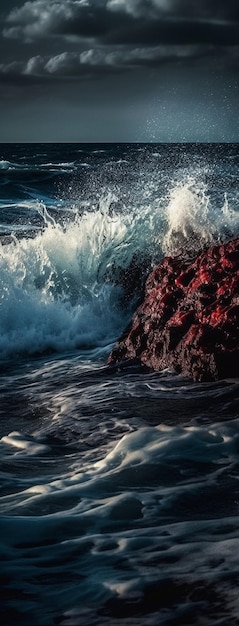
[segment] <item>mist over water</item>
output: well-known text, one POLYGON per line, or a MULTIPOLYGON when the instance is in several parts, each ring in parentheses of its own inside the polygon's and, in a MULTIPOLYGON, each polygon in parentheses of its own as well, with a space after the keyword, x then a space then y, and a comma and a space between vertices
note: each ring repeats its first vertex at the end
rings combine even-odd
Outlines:
POLYGON ((144 280, 151 268, 166 254, 193 254, 213 242, 220 242, 239 234, 238 146, 116 145, 1 145, 0 158, 0 478, 1 619, 5 626, 105 625, 150 626, 220 625, 237 624, 239 571, 237 558, 239 509, 238 478, 238 380, 196 384, 168 370, 157 374, 132 363, 110 368, 105 365, 111 346, 126 326, 142 293, 144 280), (130 281, 137 270, 137 284, 130 281))

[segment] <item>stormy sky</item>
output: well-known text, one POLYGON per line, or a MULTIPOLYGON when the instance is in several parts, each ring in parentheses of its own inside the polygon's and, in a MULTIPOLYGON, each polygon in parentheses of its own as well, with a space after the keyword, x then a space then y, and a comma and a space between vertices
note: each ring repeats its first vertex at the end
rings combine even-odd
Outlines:
POLYGON ((0 141, 69 141, 90 142, 127 141, 148 142, 239 141, 238 115, 239 111, 239 0, 28 0, 1 0, 0 17, 0 141))

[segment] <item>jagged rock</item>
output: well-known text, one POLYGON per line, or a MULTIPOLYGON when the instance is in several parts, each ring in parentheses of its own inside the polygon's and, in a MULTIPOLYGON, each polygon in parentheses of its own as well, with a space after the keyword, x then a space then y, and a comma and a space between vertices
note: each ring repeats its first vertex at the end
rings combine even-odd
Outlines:
POLYGON ((155 370, 171 368, 198 381, 208 381, 239 376, 239 237, 235 240, 221 245, 215 245, 200 254, 192 261, 178 258, 166 257, 151 273, 146 281, 144 300, 135 313, 131 323, 117 343, 109 357, 108 364, 113 364, 128 360, 137 360, 155 370))

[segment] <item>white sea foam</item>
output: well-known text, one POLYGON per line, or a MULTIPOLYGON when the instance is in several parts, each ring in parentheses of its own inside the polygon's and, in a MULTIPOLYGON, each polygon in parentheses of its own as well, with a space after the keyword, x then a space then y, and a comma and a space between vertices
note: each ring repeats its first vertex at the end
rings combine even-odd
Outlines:
MULTIPOLYGON (((17 163, 13 161, 10 161, 2 159, 0 162, 0 170, 17 171, 17 170, 28 171, 42 171, 46 170, 51 171, 57 171, 65 173, 73 172, 76 169, 75 162, 63 162, 55 163, 51 162, 45 163, 39 163, 35 165, 34 163, 17 163)), ((89 167, 88 164, 84 163, 81 165, 89 167)))
POLYGON ((30 437, 26 438, 23 434, 17 431, 13 431, 6 436, 2 437, 1 442, 7 445, 11 446, 21 452, 24 451, 31 455, 43 454, 49 450, 49 447, 41 443, 30 437))
POLYGON ((1 159, 3 160, 0 160, 0 171, 1 169, 3 170, 16 169, 18 168, 25 167, 15 163, 13 163, 9 161, 5 160, 1 159))
MULTIPOLYGON (((216 485, 221 483, 220 498, 216 501, 214 513, 224 505, 221 499, 224 478, 231 472, 238 456, 239 430, 239 419, 205 426, 168 426, 161 424, 155 427, 142 427, 130 433, 125 434, 107 454, 99 462, 89 461, 83 453, 78 462, 71 465, 71 472, 49 482, 44 481, 41 485, 47 485, 47 491, 34 479, 36 487, 36 495, 33 487, 21 492, 21 507, 25 506, 27 513, 30 493, 38 510, 42 492, 47 498, 49 492, 49 509, 54 513, 53 493, 62 493, 62 497, 72 494, 78 499, 73 508, 82 514, 89 509, 88 503, 93 501, 103 508, 107 505, 106 517, 112 518, 108 511, 116 505, 125 508, 124 498, 140 500, 148 508, 146 516, 151 516, 151 489, 146 493, 145 486, 154 484, 155 489, 160 491, 160 500, 156 500, 159 519, 167 510, 173 512, 174 502, 179 501, 183 496, 194 497, 195 491, 201 496, 198 505, 203 507, 210 490, 214 490, 216 499, 216 485)), ((37 432, 27 437, 20 432, 15 431, 1 438, 2 445, 16 447, 16 453, 20 450, 25 456, 50 452, 51 444, 44 443, 42 436, 37 432)), ((9 505, 11 499, 15 503, 15 494, 7 497, 9 505)), ((232 512, 235 508, 235 502, 231 501, 232 512)), ((237 479, 231 474, 232 483, 237 479)), ((105 523, 104 514, 100 524, 105 523)), ((192 519, 195 515, 191 510, 192 519)), ((175 518, 179 518, 176 511, 175 518)))

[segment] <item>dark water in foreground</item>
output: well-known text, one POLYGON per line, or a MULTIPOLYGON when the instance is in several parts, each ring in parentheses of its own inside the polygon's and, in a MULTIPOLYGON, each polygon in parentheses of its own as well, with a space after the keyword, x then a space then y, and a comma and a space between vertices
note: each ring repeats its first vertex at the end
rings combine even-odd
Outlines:
POLYGON ((87 145, 71 144, 1 145, 0 161, 0 469, 1 619, 4 626, 105 625, 170 626, 239 624, 238 584, 239 580, 239 442, 238 379, 209 384, 195 384, 169 371, 155 374, 137 366, 105 367, 105 362, 114 341, 126 326, 138 296, 123 302, 120 278, 135 257, 153 266, 164 255, 186 245, 200 245, 239 233, 238 147, 233 145, 87 145))

